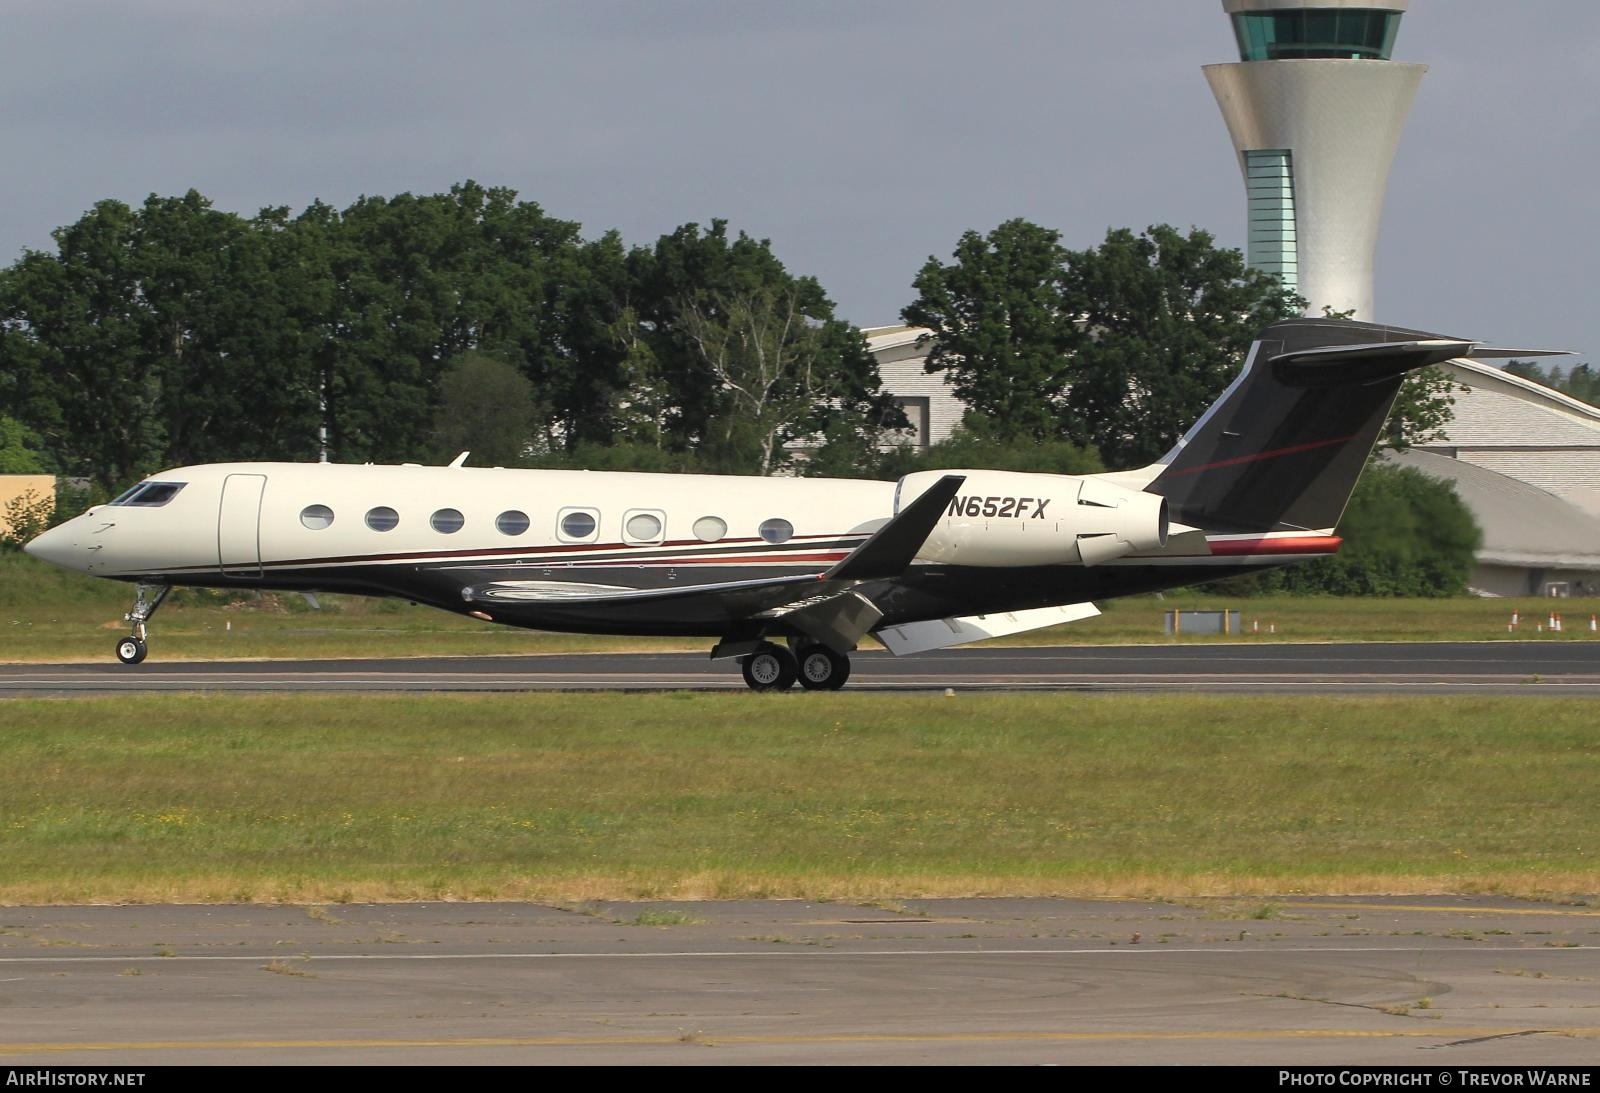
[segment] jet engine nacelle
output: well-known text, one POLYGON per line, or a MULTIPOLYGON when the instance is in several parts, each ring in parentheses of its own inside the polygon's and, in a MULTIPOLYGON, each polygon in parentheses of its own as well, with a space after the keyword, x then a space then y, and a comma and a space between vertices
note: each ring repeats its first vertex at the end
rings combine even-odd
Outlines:
POLYGON ((917 561, 988 567, 1070 564, 1095 565, 1141 550, 1158 549, 1166 545, 1169 525, 1166 500, 1163 496, 1125 489, 1094 478, 983 470, 917 472, 901 479, 896 487, 896 513, 947 474, 963 474, 966 481, 916 556, 917 561))

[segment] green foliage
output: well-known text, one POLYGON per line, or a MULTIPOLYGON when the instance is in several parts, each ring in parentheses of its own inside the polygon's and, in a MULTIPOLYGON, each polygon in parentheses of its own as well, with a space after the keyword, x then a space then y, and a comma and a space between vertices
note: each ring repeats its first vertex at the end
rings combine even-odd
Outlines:
POLYGON ((1069 253, 1064 288, 1066 307, 1084 321, 1073 342, 1073 383, 1066 396, 1069 437, 1095 446, 1112 467, 1148 464, 1163 454, 1219 395, 1237 373, 1257 333, 1271 323, 1297 314, 1300 302, 1274 278, 1246 266, 1239 250, 1216 247, 1210 234, 1194 228, 1186 235, 1167 225, 1155 225, 1139 236, 1126 229, 1112 230, 1098 249, 1069 253))
POLYGON ((30 489, 6 501, 0 508, 0 550, 20 551, 23 545, 49 527, 53 513, 53 498, 42 496, 30 489))
POLYGON ((529 462, 532 466, 551 469, 672 473, 711 473, 702 465, 695 451, 675 451, 649 443, 629 442, 614 444, 603 444, 596 442, 582 442, 570 449, 561 449, 535 457, 529 462))
POLYGON ((897 478, 916 471, 967 468, 974 468, 1070 475, 1090 474, 1104 471, 1105 467, 1094 450, 1063 440, 1009 440, 962 428, 943 442, 920 452, 907 446, 894 449, 884 456, 874 477, 897 478))
POLYGON ((471 451, 475 466, 521 466, 527 459, 538 426, 533 384, 509 364, 474 351, 460 356, 441 377, 439 405, 434 409, 434 455, 439 462, 448 462, 464 451, 471 451))
POLYGON ((961 235, 949 266, 930 256, 912 283, 919 296, 901 312, 904 321, 933 330, 933 342, 925 366, 928 372, 946 372, 954 394, 967 404, 969 418, 982 421, 995 435, 1040 440, 1064 436, 1065 394, 1073 379, 1069 355, 1075 343, 1076 315, 1064 297, 1062 281, 1068 252, 1060 246, 1058 232, 1015 218, 983 236, 972 230, 961 235))
POLYGON ((1432 597, 1458 595, 1465 592, 1482 535, 1471 514, 1451 485, 1416 470, 1379 463, 1367 467, 1337 528, 1344 542, 1338 555, 1222 584, 1235 592, 1251 590, 1299 594, 1432 597))
POLYGON ((139 209, 107 200, 55 234, 56 252, 29 252, 0 274, 0 398, 46 466, 113 492, 162 466, 239 459, 312 460, 323 443, 334 461, 407 462, 453 447, 508 465, 531 451, 553 455, 615 442, 652 446, 711 469, 762 473, 785 465, 795 444, 860 454, 903 423, 857 330, 838 319, 817 281, 788 273, 765 241, 691 224, 631 252, 614 231, 585 242, 576 223, 552 218, 513 192, 468 181, 443 194, 361 198, 342 211, 315 201, 298 215, 271 207, 250 218, 215 210, 201 194, 149 198, 139 209), (462 377, 470 353, 502 363, 476 398, 462 377))
POLYGON ((1270 323, 1294 314, 1299 301, 1271 277, 1246 267, 1238 250, 1216 248, 1210 234, 1157 225, 1138 236, 1125 229, 1110 231, 1100 248, 1074 252, 1060 247, 1057 233, 1014 219, 984 237, 970 231, 961 237, 950 266, 930 258, 914 283, 920 296, 902 312, 906 321, 929 326, 936 342, 927 369, 948 372, 953 389, 970 405, 969 422, 998 437, 1066 440, 1096 450, 1113 466, 1149 463, 1166 451, 1236 374, 1255 335, 1270 323))
POLYGON ((31 447, 29 433, 16 419, 0 414, 0 474, 32 474, 43 473, 45 469, 41 456, 31 447))
POLYGON ((1462 389, 1443 368, 1435 365, 1426 367, 1408 375, 1402 384, 1376 449, 1403 451, 1411 447, 1435 442, 1445 435, 1448 424, 1453 418, 1454 392, 1462 389))
POLYGON ((1600 372, 1587 363, 1565 368, 1553 367, 1547 370, 1536 362, 1513 360, 1506 364, 1505 371, 1551 388, 1591 405, 1600 406, 1600 372))
POLYGON ((814 278, 792 276, 772 252, 770 243, 742 233, 730 240, 725 221, 715 220, 708 231, 690 223, 659 239, 653 249, 635 248, 626 259, 631 302, 610 329, 635 388, 618 393, 613 412, 625 434, 677 452, 696 452, 701 468, 720 473, 768 473, 794 464, 794 446, 826 449, 830 465, 871 451, 878 441, 906 424, 903 414, 881 388, 877 368, 858 329, 834 317, 834 306, 814 278))

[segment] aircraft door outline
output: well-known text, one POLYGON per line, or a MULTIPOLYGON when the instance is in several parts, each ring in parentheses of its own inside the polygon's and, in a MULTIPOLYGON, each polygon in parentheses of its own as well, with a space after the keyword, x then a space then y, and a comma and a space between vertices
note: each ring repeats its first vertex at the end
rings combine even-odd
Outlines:
POLYGON ((230 474, 225 478, 220 499, 217 536, 219 569, 225 577, 257 578, 263 575, 260 551, 260 520, 266 476, 258 474, 230 474))

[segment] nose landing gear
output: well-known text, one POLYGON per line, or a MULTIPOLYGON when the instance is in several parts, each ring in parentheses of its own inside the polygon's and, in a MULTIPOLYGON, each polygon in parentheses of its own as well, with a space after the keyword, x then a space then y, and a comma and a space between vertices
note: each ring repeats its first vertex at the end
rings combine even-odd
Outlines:
POLYGON ((127 637, 119 639, 116 646, 116 657, 124 664, 133 665, 141 663, 148 655, 147 636, 147 623, 170 592, 171 586, 160 584, 149 584, 141 582, 136 587, 136 597, 132 608, 124 617, 131 625, 132 633, 127 637))

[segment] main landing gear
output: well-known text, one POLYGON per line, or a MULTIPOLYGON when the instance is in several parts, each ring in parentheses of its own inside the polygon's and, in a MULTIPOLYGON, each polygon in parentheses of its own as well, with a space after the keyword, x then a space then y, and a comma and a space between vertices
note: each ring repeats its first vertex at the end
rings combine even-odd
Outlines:
POLYGON ((143 661, 148 653, 146 624, 170 592, 171 585, 141 583, 136 586, 136 598, 132 608, 124 617, 131 625, 132 632, 129 636, 119 639, 116 646, 116 655, 121 662, 128 665, 136 665, 143 661))
POLYGON ((850 662, 848 657, 820 644, 805 643, 793 649, 769 642, 762 642, 753 652, 740 659, 743 676, 748 686, 757 691, 786 691, 798 681, 807 690, 839 690, 850 676, 850 662))

